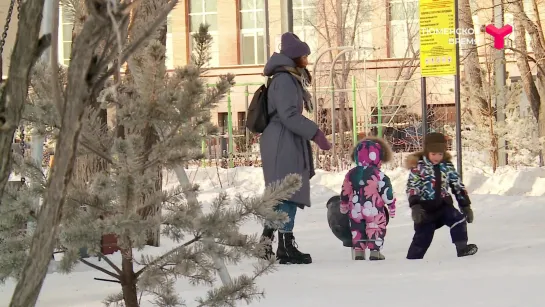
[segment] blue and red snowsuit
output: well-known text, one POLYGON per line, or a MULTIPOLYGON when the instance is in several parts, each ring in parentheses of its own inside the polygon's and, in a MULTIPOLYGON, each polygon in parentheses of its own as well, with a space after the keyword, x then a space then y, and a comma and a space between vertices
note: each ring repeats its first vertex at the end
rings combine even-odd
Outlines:
POLYGON ((451 156, 447 153, 441 163, 435 165, 421 152, 410 155, 405 164, 410 171, 406 191, 410 206, 420 205, 425 212, 425 218, 422 223, 415 223, 414 227, 415 233, 407 255, 407 259, 422 259, 433 240, 435 230, 445 225, 450 227, 450 232, 453 243, 468 241, 466 217, 453 205, 453 200, 448 190, 451 189, 457 201, 460 208, 467 207, 471 204, 467 191, 451 161, 451 156))

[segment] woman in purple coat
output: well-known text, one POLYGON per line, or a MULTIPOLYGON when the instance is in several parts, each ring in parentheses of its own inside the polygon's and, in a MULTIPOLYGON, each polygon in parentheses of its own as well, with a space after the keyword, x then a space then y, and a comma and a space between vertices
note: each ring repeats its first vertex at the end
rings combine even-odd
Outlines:
MULTIPOLYGON (((310 53, 309 46, 292 33, 288 32, 282 35, 280 53, 274 53, 266 64, 264 70, 264 75, 272 79, 268 89, 268 111, 270 115, 270 122, 260 138, 260 149, 265 183, 268 185, 283 179, 289 174, 299 174, 302 178, 302 187, 288 200, 282 202, 277 206, 277 210, 286 213, 290 220, 279 230, 276 257, 281 264, 292 263, 312 263, 310 254, 300 252, 296 246, 293 232, 295 216, 298 208, 303 209, 311 206, 310 197, 310 179, 315 175, 310 140, 314 141, 322 150, 329 150, 331 147, 324 134, 313 121, 302 115, 303 110, 312 111, 311 97, 306 88, 311 81, 311 77, 306 67, 308 63, 307 57, 310 53)), ((263 239, 273 240, 275 229, 265 225, 263 232, 263 239)), ((266 248, 265 258, 275 256, 270 243, 266 248)))

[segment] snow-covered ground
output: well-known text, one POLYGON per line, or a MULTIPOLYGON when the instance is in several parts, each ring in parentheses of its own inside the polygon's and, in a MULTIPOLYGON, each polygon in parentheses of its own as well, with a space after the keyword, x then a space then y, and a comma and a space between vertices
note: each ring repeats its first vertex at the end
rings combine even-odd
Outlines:
MULTIPOLYGON (((545 298, 542 287, 545 282, 545 268, 543 264, 545 246, 545 169, 533 168, 515 170, 505 167, 492 176, 475 169, 465 170, 464 177, 470 191, 476 217, 474 224, 469 225, 470 241, 479 245, 479 252, 473 257, 457 258, 446 227, 437 231, 434 242, 423 261, 408 261, 405 257, 413 232, 404 190, 407 173, 402 168, 386 171, 392 180, 398 201, 398 216, 389 224, 384 251, 388 260, 380 262, 356 262, 350 260, 350 249, 344 248, 327 227, 325 202, 339 192, 343 174, 320 172, 312 181, 313 208, 298 212, 295 233, 300 249, 312 254, 314 263, 309 265, 279 266, 278 271, 258 280, 259 286, 265 289, 266 298, 251 305, 263 307, 293 306, 297 307, 342 306, 407 307, 450 306, 478 307, 535 307, 542 306, 545 298)), ((99 272, 80 264, 74 273, 67 275, 52 273, 47 276, 37 307, 99 307, 104 296, 119 291, 119 284, 97 281, 93 277, 108 278, 99 272)), ((190 177, 202 186, 201 200, 207 202, 216 196, 221 184, 231 194, 260 192, 264 186, 260 168, 239 168, 219 171, 219 178, 215 168, 190 170, 190 177)), ((194 297, 204 294, 207 288, 195 288, 180 280, 177 288, 190 307, 194 297)), ((0 287, 0 306, 7 306, 14 287, 13 281, 0 287)), ((237 266, 229 266, 232 275, 251 271, 253 263, 249 260, 237 266)), ((147 248, 144 253, 157 253, 158 249, 169 249, 173 244, 164 238, 160 248, 147 248)), ((245 231, 257 233, 261 229, 257 223, 245 225, 245 231)), ((149 307, 151 297, 144 297, 142 306, 149 307)), ((175 176, 168 176, 169 185, 175 181, 175 176)), ((119 260, 118 254, 111 259, 119 260)), ((100 265, 105 262, 92 261, 100 265)))

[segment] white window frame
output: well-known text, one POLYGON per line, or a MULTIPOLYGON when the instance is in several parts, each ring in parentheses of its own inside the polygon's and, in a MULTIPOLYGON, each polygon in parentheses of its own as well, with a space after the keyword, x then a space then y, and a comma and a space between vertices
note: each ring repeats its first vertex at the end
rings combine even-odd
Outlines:
POLYGON ((258 41, 257 37, 261 36, 265 39, 264 35, 265 31, 264 27, 262 28, 257 28, 257 16, 260 14, 264 14, 264 9, 257 9, 257 2, 263 0, 240 0, 239 3, 241 9, 242 7, 242 1, 253 1, 255 9, 243 10, 242 8, 239 12, 241 20, 240 27, 240 59, 242 65, 261 65, 265 63, 259 63, 260 52, 262 53, 261 57, 265 60, 265 46, 258 46, 258 41), (252 35, 254 38, 254 63, 244 63, 244 54, 243 37, 252 35), (244 29, 242 22, 242 13, 253 13, 255 17, 254 28, 250 28, 244 29))
POLYGON ((305 12, 312 12, 316 13, 315 0, 299 0, 302 4, 298 6, 293 6, 294 23, 294 32, 302 41, 306 42, 309 46, 312 54, 308 57, 310 62, 314 62, 316 58, 318 50, 318 41, 317 30, 315 29, 315 25, 309 25, 305 19, 305 12), (299 24, 295 24, 295 20, 299 24))
MULTIPOLYGON (((413 42, 415 52, 419 50, 419 15, 418 10, 413 14, 413 18, 397 20, 390 18, 390 33, 389 38, 390 44, 391 58, 404 58, 407 56, 412 56, 409 52, 407 55, 407 51, 409 46, 409 31, 414 32, 416 36, 413 42), (402 39, 403 53, 404 54, 398 55, 396 51, 396 45, 399 49, 399 40, 395 36, 398 32, 393 30, 394 27, 401 28, 403 32, 402 39), (408 29, 410 25, 411 29, 408 29)), ((413 2, 418 3, 420 2, 417 0, 391 0, 390 5, 409 3, 413 2)))
MULTIPOLYGON (((219 41, 218 43, 219 35, 219 30, 209 30, 209 33, 212 37, 212 41, 210 51, 210 56, 211 58, 209 62, 206 67, 220 67, 219 58, 219 41)), ((210 12, 206 11, 205 0, 200 0, 201 6, 201 12, 195 13, 191 13, 191 6, 189 6, 189 25, 190 29, 189 36, 189 46, 192 55, 193 53, 193 34, 197 32, 192 31, 197 29, 191 29, 191 16, 201 16, 204 22, 206 23, 206 17, 213 15, 217 17, 218 13, 217 12, 217 6, 215 12, 210 12)), ((218 22, 215 23, 220 27, 219 26, 218 22)))
POLYGON ((58 45, 58 60, 60 64, 64 66, 68 66, 69 64, 70 57, 70 53, 65 54, 64 45, 64 43, 72 42, 72 36, 70 36, 68 40, 64 36, 64 25, 71 24, 73 25, 73 22, 69 22, 67 18, 63 13, 63 9, 62 5, 60 6, 59 7, 59 22, 58 45))

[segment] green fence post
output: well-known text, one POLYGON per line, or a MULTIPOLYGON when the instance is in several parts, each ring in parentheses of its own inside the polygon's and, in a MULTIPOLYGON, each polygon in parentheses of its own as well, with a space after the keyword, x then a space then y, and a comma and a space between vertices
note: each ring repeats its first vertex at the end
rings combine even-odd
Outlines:
POLYGON ((229 167, 233 168, 234 166, 233 155, 234 147, 233 136, 232 115, 231 95, 231 91, 229 90, 227 97, 228 120, 228 145, 229 163, 229 167))
POLYGON ((352 127, 353 131, 353 143, 355 147, 358 141, 357 120, 357 115, 356 106, 357 108, 356 100, 357 96, 356 81, 356 77, 354 74, 352 77, 352 115, 353 123, 352 127))
MULTIPOLYGON (((249 159, 250 153, 250 149, 249 151, 250 145, 250 136, 249 131, 245 126, 245 148, 247 160, 249 159)), ((249 89, 248 85, 246 85, 244 95, 245 93, 245 116, 247 116, 247 114, 249 106, 249 89)))
POLYGON ((201 148, 201 152, 203 156, 202 158, 201 167, 206 167, 206 137, 204 131, 204 127, 202 130, 203 137, 202 135, 201 148))
POLYGON ((331 77, 330 85, 331 105, 331 128, 332 134, 331 138, 332 148, 332 166, 335 166, 336 149, 336 114, 335 93, 335 86, 333 77, 331 77))
POLYGON ((382 137, 382 91, 380 83, 380 75, 377 75, 377 100, 378 98, 377 105, 377 133, 378 137, 382 137))

